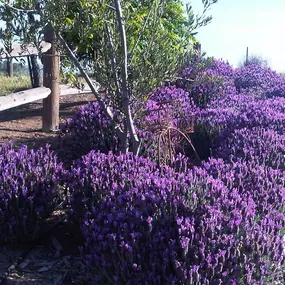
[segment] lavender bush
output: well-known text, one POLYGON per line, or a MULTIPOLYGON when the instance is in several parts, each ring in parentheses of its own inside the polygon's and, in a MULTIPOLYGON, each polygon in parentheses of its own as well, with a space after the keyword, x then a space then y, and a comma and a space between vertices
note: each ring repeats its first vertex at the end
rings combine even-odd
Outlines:
MULTIPOLYGON (((74 115, 71 120, 65 123, 61 128, 59 140, 56 150, 60 158, 68 165, 73 161, 92 150, 96 150, 105 153, 111 152, 118 153, 118 139, 113 128, 105 114, 102 111, 98 103, 94 102, 82 107, 74 115)), ((188 93, 182 89, 171 87, 161 87, 151 94, 151 98, 143 105, 143 109, 137 112, 135 121, 138 133, 142 141, 141 155, 157 158, 157 152, 156 137, 153 131, 148 127, 154 123, 158 123, 158 113, 152 111, 158 108, 157 102, 168 100, 172 100, 172 103, 166 104, 167 114, 164 112, 163 116, 169 116, 174 127, 179 127, 182 120, 187 120, 187 115, 195 113, 198 109, 191 100, 188 93)))
POLYGON ((276 97, 281 97, 285 98, 285 78, 281 76, 274 82, 274 85, 272 85, 268 88, 267 89, 265 93, 265 97, 269 98, 276 97))
POLYGON ((62 200, 61 187, 61 177, 64 172, 61 164, 57 162, 56 158, 52 151, 48 147, 37 150, 28 150, 26 146, 22 146, 19 150, 15 150, 12 144, 7 144, 0 147, 0 208, 0 242, 14 243, 34 240, 40 236, 45 228, 48 219, 62 200))
POLYGON ((167 108, 173 114, 171 114, 173 118, 175 118, 186 117, 187 115, 194 114, 198 111, 198 107, 194 104, 193 100, 190 96, 188 92, 181 88, 178 88, 174 86, 169 86, 171 87, 163 87, 159 88, 154 92, 150 95, 150 99, 156 102, 170 101, 170 103, 166 104, 167 108))
POLYGON ((69 121, 62 125, 56 151, 61 159, 68 164, 94 149, 106 153, 110 151, 116 152, 118 149, 118 139, 112 126, 109 120, 97 102, 93 102, 80 108, 69 121))
POLYGON ((198 121, 198 129, 200 133, 205 133, 211 137, 211 146, 215 145, 218 146, 236 130, 245 128, 250 129, 257 127, 261 127, 265 129, 271 129, 275 131, 280 135, 284 134, 285 128, 285 114, 284 110, 285 102, 283 98, 262 99, 248 95, 241 94, 233 96, 229 96, 215 102, 207 109, 200 111, 198 121))
POLYGON ((237 69, 234 78, 235 86, 239 93, 245 93, 270 97, 277 96, 285 96, 284 89, 284 80, 279 74, 274 71, 272 71, 269 67, 263 66, 259 64, 251 64, 237 69))
POLYGON ((206 108, 208 104, 217 99, 222 98, 226 95, 231 94, 236 94, 236 90, 233 79, 234 77, 234 70, 229 64, 219 60, 214 59, 211 65, 197 72, 196 71, 195 67, 185 68, 182 72, 183 79, 178 82, 177 85, 187 90, 194 101, 198 106, 202 108, 206 108))
POLYGON ((283 261, 283 245, 281 231, 284 227, 284 175, 280 171, 274 170, 268 172, 257 169, 253 178, 246 181, 238 187, 240 177, 237 171, 237 177, 223 165, 214 162, 192 171, 183 170, 179 173, 166 166, 159 167, 149 160, 128 154, 117 156, 91 152, 75 164, 69 181, 71 212, 72 218, 82 222, 82 232, 85 242, 82 251, 82 257, 87 266, 91 284, 242 284, 257 284, 273 275, 283 261), (221 172, 225 169, 222 178, 229 177, 222 181, 213 177, 215 173, 214 168, 221 172), (259 183, 259 173, 264 175, 259 183), (249 182, 257 186, 251 189, 249 182), (264 196, 267 189, 269 194, 264 196))
MULTIPOLYGON (((148 159, 141 157, 137 157, 130 153, 125 155, 117 156, 111 153, 107 155, 96 151, 92 151, 75 162, 69 174, 68 185, 70 192, 69 204, 71 205, 71 209, 70 216, 78 219, 91 210, 95 203, 99 202, 107 196, 111 196, 116 192, 124 191, 125 188, 143 186, 147 179, 155 179, 156 176, 159 176, 159 170, 156 163, 152 162, 148 159)), ((172 180, 171 175, 175 173, 169 168, 165 168, 168 172, 165 182, 169 186, 172 180), (168 177, 170 182, 166 182, 168 177)), ((183 163, 183 159, 181 159, 181 167, 185 172, 185 167, 183 163)), ((166 175, 167 172, 164 172, 164 166, 160 171, 166 175)))
POLYGON ((285 136, 279 134, 275 131, 270 129, 265 129, 262 127, 257 127, 259 128, 247 129, 247 128, 236 130, 220 145, 214 150, 214 155, 228 161, 228 162, 240 160, 245 161, 253 161, 257 164, 266 167, 270 167, 285 170, 285 136))
POLYGON ((192 125, 192 121, 195 120, 195 116, 199 112, 199 108, 194 104, 193 100, 189 97, 189 93, 182 89, 174 86, 169 87, 165 86, 156 90, 151 94, 149 99, 145 102, 142 112, 136 121, 138 128, 138 132, 142 140, 142 154, 147 157, 158 158, 158 137, 162 129, 166 129, 167 127, 171 127, 171 135, 170 133, 171 140, 174 144, 176 153, 185 153, 187 146, 186 141, 176 129, 181 131, 187 133, 187 128, 192 125), (158 104, 164 102, 163 106, 158 104), (159 109, 160 107, 162 111, 155 111, 159 109))
POLYGON ((285 197, 285 174, 284 170, 270 168, 258 165, 253 161, 248 161, 244 162, 238 161, 230 163, 226 163, 221 159, 210 159, 209 162, 205 162, 202 166, 208 173, 216 179, 222 180, 228 188, 241 194, 252 198, 256 205, 255 209, 257 214, 260 216, 267 214, 274 210, 279 213, 283 213, 285 209, 284 205, 285 197))
POLYGON ((72 160, 86 154, 74 163, 66 176, 67 200, 70 221, 79 225, 85 242, 81 249, 83 260, 87 267, 91 284, 265 284, 272 284, 284 264, 285 198, 285 167, 284 163, 285 99, 283 95, 283 81, 270 69, 253 65, 235 70, 228 64, 218 60, 202 64, 197 57, 182 73, 182 80, 155 90, 136 115, 135 120, 137 130, 142 142, 141 158, 130 154, 116 155, 118 142, 112 127, 95 102, 83 107, 63 129, 65 139, 70 139, 68 147, 75 153, 72 160), (162 119, 168 116, 173 127, 179 128, 181 118, 193 113, 197 118, 194 141, 196 148, 201 149, 208 161, 190 170, 189 161, 181 155, 177 156, 174 168, 156 164, 157 150, 155 130, 151 128, 159 119, 155 110, 164 100, 172 100, 162 113, 162 119), (210 157, 210 147, 216 159, 210 157))

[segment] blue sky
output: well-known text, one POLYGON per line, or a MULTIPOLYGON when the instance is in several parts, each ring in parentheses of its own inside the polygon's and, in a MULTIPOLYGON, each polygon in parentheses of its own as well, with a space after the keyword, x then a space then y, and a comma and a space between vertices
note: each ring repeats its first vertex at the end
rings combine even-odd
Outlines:
MULTIPOLYGON (((213 15, 213 20, 208 26, 200 28, 196 37, 202 43, 202 50, 206 52, 208 56, 214 56, 217 58, 222 58, 229 61, 233 66, 237 66, 246 52, 247 45, 249 49, 249 55, 258 55, 268 60, 269 66, 273 69, 279 72, 285 72, 285 36, 284 32, 285 26, 285 0, 219 0, 218 3, 214 4, 208 14, 213 15)), ((202 0, 195 0, 189 1, 185 0, 184 3, 191 2, 195 14, 201 11, 201 6, 202 0)))

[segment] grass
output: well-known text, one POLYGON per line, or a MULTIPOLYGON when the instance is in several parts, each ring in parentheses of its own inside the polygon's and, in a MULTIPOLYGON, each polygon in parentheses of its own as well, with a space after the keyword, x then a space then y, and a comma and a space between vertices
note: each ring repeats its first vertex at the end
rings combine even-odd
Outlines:
MULTIPOLYGON (((30 78, 28 75, 16 75, 12 77, 9 77, 4 75, 0 73, 0 96, 4 96, 13 93, 32 88, 31 87, 30 78)), ((68 84, 72 84, 76 89, 76 87, 81 88, 83 83, 86 88, 87 84, 83 78, 79 77, 75 77, 73 78, 68 78, 64 80, 61 80, 61 83, 68 84)))
POLYGON ((23 76, 19 76, 15 75, 14 77, 8 77, 2 74, 0 74, 0 96, 4 96, 9 94, 12 93, 27 89, 31 88, 30 77, 25 75, 23 76))

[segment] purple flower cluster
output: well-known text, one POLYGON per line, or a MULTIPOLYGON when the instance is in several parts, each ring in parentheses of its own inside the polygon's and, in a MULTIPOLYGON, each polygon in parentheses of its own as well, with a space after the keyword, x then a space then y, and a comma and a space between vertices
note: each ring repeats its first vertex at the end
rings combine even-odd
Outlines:
POLYGON ((19 150, 15 150, 12 144, 9 144, 0 146, 0 226, 0 242, 14 243, 33 240, 39 237, 43 232, 47 224, 47 220, 62 200, 60 188, 62 176, 64 172, 61 164, 57 162, 55 155, 50 151, 49 147, 43 148, 35 151, 28 150, 26 146, 22 146, 19 150))
POLYGON ((69 186, 73 212, 71 217, 82 220, 82 231, 85 241, 82 251, 83 259, 88 268, 93 284, 135 284, 238 284, 244 280, 249 284, 256 284, 278 269, 284 258, 282 254, 283 246, 281 231, 284 226, 284 205, 285 199, 284 174, 277 170, 268 170, 261 167, 255 169, 246 164, 237 164, 232 167, 220 160, 211 162, 186 173, 179 173, 165 166, 159 168, 156 164, 147 159, 136 157, 131 154, 117 156, 92 152, 76 163, 72 172, 73 177, 69 186))
POLYGON ((285 100, 281 98, 263 99, 249 95, 239 94, 240 95, 231 96, 222 100, 214 102, 209 108, 200 112, 198 123, 200 128, 204 129, 214 140, 218 141, 214 143, 221 143, 226 138, 232 134, 235 130, 244 128, 251 129, 255 127, 261 127, 267 129, 271 129, 282 135, 285 131, 285 111, 284 113, 285 100))
POLYGON ((265 67, 259 64, 251 64, 237 69, 234 78, 235 86, 239 93, 243 93, 266 96, 267 97, 272 97, 276 96, 285 97, 285 82, 284 78, 274 71, 267 67, 265 67))
POLYGON ((230 65, 216 59, 208 64, 197 61, 182 71, 183 79, 154 91, 149 100, 145 101, 141 112, 135 114, 136 127, 142 143, 141 158, 130 154, 116 155, 118 142, 110 123, 101 111, 97 103, 92 103, 80 110, 64 128, 65 137, 70 140, 70 149, 78 155, 92 151, 74 163, 66 176, 67 197, 70 221, 80 224, 85 242, 81 252, 92 284, 257 284, 272 283, 275 275, 284 264, 285 194, 285 101, 283 93, 284 83, 276 73, 267 68, 253 65, 234 70, 230 65), (189 161, 180 155, 175 163, 179 171, 164 165, 158 165, 149 159, 157 158, 156 128, 160 119, 168 119, 171 126, 179 129, 182 118, 189 118, 189 114, 195 114, 197 122, 193 139, 196 148, 206 151, 208 162, 189 170, 189 161), (156 111, 162 101, 170 101, 159 117, 156 111), (208 153, 210 148, 216 160, 208 153))
POLYGON ((196 72, 195 66, 190 68, 186 68, 182 71, 182 75, 184 79, 179 81, 178 84, 189 92, 194 101, 198 106, 202 108, 206 108, 208 104, 217 99, 222 98, 226 95, 231 94, 236 94, 236 89, 234 85, 234 77, 235 71, 229 64, 219 60, 214 59, 210 66, 196 72))
POLYGON ((110 121, 102 110, 97 102, 92 102, 87 105, 82 107, 75 113, 71 119, 62 126, 56 151, 59 157, 65 162, 69 164, 74 160, 79 158, 83 155, 94 149, 106 153, 110 151, 117 151, 118 147, 118 140, 110 121))
POLYGON ((269 98, 274 97, 281 97, 285 98, 285 78, 281 76, 275 80, 274 84, 267 88, 267 90, 265 92, 265 97, 269 98))
POLYGON ((265 167, 270 167, 285 170, 285 135, 280 135, 275 131, 270 129, 266 129, 262 127, 256 127, 258 128, 248 129, 249 128, 239 129, 235 130, 225 141, 214 150, 214 154, 215 156, 223 159, 228 162, 240 160, 245 161, 254 161, 258 165, 262 165, 265 167))
MULTIPOLYGON (((100 107, 98 103, 94 102, 82 107, 73 115, 72 119, 64 124, 61 128, 60 136, 56 150, 59 157, 68 165, 73 161, 92 150, 96 150, 105 153, 111 151, 116 153, 118 150, 118 139, 112 126, 110 121, 100 107)), ((157 158, 157 141, 153 131, 148 127, 159 123, 158 112, 154 111, 160 107, 156 103, 164 101, 171 101, 171 103, 164 104, 164 110, 161 114, 163 119, 169 117, 171 124, 175 127, 180 127, 182 121, 185 122, 189 116, 198 112, 198 109, 190 98, 189 93, 179 88, 173 87, 160 87, 151 94, 150 99, 146 101, 141 111, 136 114, 135 124, 142 143, 141 151, 141 155, 157 158)))
POLYGON ((150 99, 154 101, 159 103, 165 101, 170 101, 170 103, 166 105, 169 111, 171 110, 173 119, 174 118, 180 117, 184 117, 188 115, 195 114, 198 110, 197 106, 194 103, 188 92, 181 88, 178 88, 174 86, 169 86, 171 87, 163 87, 159 88, 152 93, 154 94, 151 94, 150 99))
POLYGON ((142 142, 141 154, 148 157, 157 158, 158 156, 158 130, 160 127, 165 129, 168 127, 172 127, 171 136, 171 141, 182 141, 176 153, 183 152, 184 148, 182 145, 183 141, 180 133, 173 129, 178 129, 183 132, 189 126, 195 118, 195 114, 199 113, 199 109, 190 97, 188 92, 180 88, 173 86, 169 87, 165 86, 155 90, 150 96, 150 98, 144 103, 143 110, 136 120, 137 130, 142 142), (160 103, 164 103, 161 106, 160 103))

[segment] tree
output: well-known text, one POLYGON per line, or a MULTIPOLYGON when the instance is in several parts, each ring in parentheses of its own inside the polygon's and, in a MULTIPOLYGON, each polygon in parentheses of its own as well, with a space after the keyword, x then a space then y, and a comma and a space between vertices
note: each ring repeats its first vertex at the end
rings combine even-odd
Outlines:
POLYGON ((7 62, 6 72, 7 70, 7 75, 11 77, 13 76, 13 65, 12 58, 8 57, 12 50, 12 45, 14 37, 13 26, 13 14, 10 10, 6 10, 1 7, 0 8, 0 12, 1 18, 5 23, 5 28, 0 28, 0 38, 3 44, 5 50, 7 53, 8 51, 6 63, 7 62))
MULTIPOLYGON (((185 57, 195 41, 193 30, 210 22, 211 17, 205 17, 205 13, 212 4, 218 0, 202 1, 205 9, 201 16, 195 17, 190 6, 184 12, 181 1, 169 0, 136 1, 116 0, 95 1, 80 0, 68 1, 64 0, 54 1, 40 1, 16 0, 12 8, 6 0, 5 8, 13 11, 15 19, 23 19, 23 14, 32 15, 41 23, 38 28, 48 24, 53 27, 58 40, 68 56, 70 62, 79 70, 96 97, 99 104, 113 124, 117 132, 121 145, 121 149, 124 153, 130 149, 138 154, 140 141, 136 133, 133 118, 135 112, 133 108, 135 100, 140 100, 151 90, 162 82, 173 78, 177 70, 182 64, 185 57), (109 101, 108 105, 101 96, 98 89, 100 85, 107 87, 109 101), (88 70, 93 72, 98 83, 94 85, 88 74, 88 70)), ((33 25, 33 34, 40 33, 40 29, 36 30, 33 25)))

